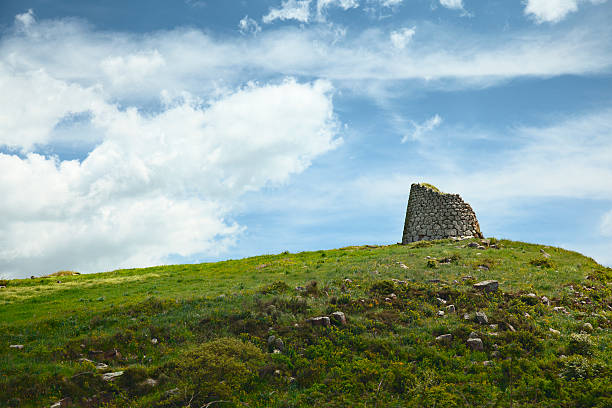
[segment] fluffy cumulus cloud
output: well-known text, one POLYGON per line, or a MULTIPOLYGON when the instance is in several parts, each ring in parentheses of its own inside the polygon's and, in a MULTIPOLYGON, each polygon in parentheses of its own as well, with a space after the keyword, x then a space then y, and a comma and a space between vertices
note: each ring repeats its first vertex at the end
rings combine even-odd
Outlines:
MULTIPOLYGON (((222 89, 204 99, 184 92, 174 98, 170 92, 157 92, 165 97, 158 109, 151 111, 117 102, 121 95, 113 93, 112 81, 106 88, 104 78, 110 77, 119 84, 129 83, 137 71, 156 78, 166 61, 161 51, 116 52, 121 54, 89 61, 98 66, 97 77, 90 72, 88 81, 78 81, 80 70, 52 72, 34 64, 22 64, 18 56, 5 53, 6 39, 0 45, 0 150, 0 182, 0 271, 14 277, 46 273, 65 268, 89 271, 163 263, 169 255, 218 254, 234 241, 243 228, 230 220, 239 197, 247 192, 287 182, 292 175, 304 171, 314 159, 339 145, 338 125, 333 112, 332 85, 326 81, 299 82, 291 78, 222 89), (78 139, 87 144, 88 134, 97 135, 91 149, 78 160, 63 159, 60 155, 44 155, 45 148, 54 144, 58 126, 70 126, 75 116, 81 118, 83 132, 78 139)), ((25 47, 20 54, 24 59, 33 47, 25 47)))
POLYGON ((577 11, 580 4, 583 3, 587 3, 598 4, 606 2, 608 0, 527 0, 525 3, 524 13, 533 18, 538 23, 542 23, 547 22, 552 23, 556 23, 564 19, 569 14, 577 11))
POLYGON ((282 20, 295 20, 306 23, 310 20, 310 6, 311 0, 284 0, 281 4, 280 8, 271 8, 267 15, 263 16, 262 21, 265 23, 270 23, 277 19, 282 20))
POLYGON ((414 35, 416 31, 415 26, 410 28, 406 27, 399 30, 393 31, 390 34, 390 39, 393 46, 398 49, 404 49, 411 40, 414 35))

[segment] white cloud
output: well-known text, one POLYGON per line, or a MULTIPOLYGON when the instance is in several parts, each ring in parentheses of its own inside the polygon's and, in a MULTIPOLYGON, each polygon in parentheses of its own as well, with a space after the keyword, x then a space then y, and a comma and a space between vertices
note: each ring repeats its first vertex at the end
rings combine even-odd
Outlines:
POLYGON ((393 31, 390 34, 390 39, 393 46, 398 49, 404 49, 411 40, 414 35, 416 31, 415 26, 410 28, 406 27, 399 30, 393 31))
POLYGON ((114 85, 121 86, 128 84, 142 83, 142 79, 149 77, 165 65, 166 61, 156 49, 151 51, 141 52, 124 56, 109 56, 101 61, 100 66, 104 74, 112 81, 114 85))
POLYGON ((317 20, 321 21, 325 21, 325 14, 327 9, 333 7, 337 7, 346 10, 359 7, 359 2, 356 0, 317 0, 317 6, 316 4, 317 12, 317 20))
POLYGON ((437 80, 453 80, 455 86, 488 86, 513 77, 595 73, 607 71, 612 63, 610 29, 591 27, 579 30, 509 34, 494 43, 480 36, 448 31, 448 27, 429 25, 419 27, 420 41, 407 52, 398 53, 389 47, 389 33, 374 28, 339 40, 333 28, 320 25, 302 29, 286 28, 266 30, 256 37, 250 36, 220 39, 192 29, 179 29, 142 35, 100 32, 76 21, 42 20, 31 26, 27 33, 4 36, 0 42, 0 50, 6 69, 12 72, 29 72, 44 67, 44 72, 54 78, 64 78, 68 84, 77 83, 86 88, 100 86, 113 97, 135 104, 157 99, 161 90, 165 89, 172 94, 187 90, 193 94, 202 95, 239 84, 247 73, 250 78, 266 78, 277 76, 293 76, 322 77, 337 81, 368 81, 368 86, 353 87, 363 89, 389 81, 424 79, 430 84, 437 80), (141 68, 148 70, 146 76, 140 73, 141 68))
POLYGON ((16 25, 18 29, 27 29, 34 24, 35 24, 36 20, 34 16, 34 13, 32 9, 27 9, 29 10, 25 13, 16 15, 15 20, 16 25))
MULTIPOLYGON (((29 93, 28 113, 12 118, 12 126, 28 136, 28 122, 38 123, 32 138, 16 139, 10 130, 0 129, 0 145, 16 144, 26 151, 31 148, 33 138, 38 143, 53 143, 47 137, 66 111, 87 109, 91 114, 91 129, 103 133, 103 140, 81 161, 66 161, 29 152, 25 157, 0 153, 0 188, 4 197, 0 204, 0 270, 10 272, 12 276, 46 273, 62 268, 90 271, 118 267, 160 264, 171 254, 186 256, 199 253, 214 254, 223 251, 236 237, 242 228, 228 220, 237 198, 246 192, 287 182, 290 176, 304 171, 314 158, 336 147, 340 141, 336 136, 338 130, 331 98, 332 88, 329 82, 299 83, 292 79, 276 84, 263 85, 251 84, 204 104, 180 99, 154 114, 143 114, 134 108, 120 109, 99 93, 93 93, 94 103, 85 103, 90 90, 47 76, 24 73, 21 83, 8 82, 17 89, 41 89, 47 92, 29 93), (49 95, 54 95, 53 106, 62 107, 48 113, 49 95)), ((14 101, 9 98, 0 101, 0 112, 7 112, 14 101)))
POLYGON ((263 16, 262 21, 267 24, 272 22, 277 19, 284 20, 289 20, 293 19, 301 22, 308 23, 310 16, 310 6, 311 0, 284 0, 281 4, 281 8, 271 8, 267 15, 263 16))
POLYGON ((442 122, 442 118, 437 114, 420 124, 415 122, 411 122, 414 128, 413 132, 404 136, 401 142, 402 144, 409 140, 418 141, 422 140, 425 135, 433 130, 439 126, 442 122))
POLYGON ((598 4, 606 2, 608 0, 525 0, 525 6, 524 13, 529 16, 535 19, 536 22, 540 24, 545 22, 556 23, 564 19, 569 14, 577 11, 580 3, 587 3, 598 4))
POLYGON ((611 210, 604 214, 604 215, 601 220, 600 229, 601 234, 605 236, 612 236, 612 210, 611 210))
MULTIPOLYGON (((484 205, 488 203, 492 209, 508 200, 553 197, 612 200, 612 145, 609 138, 612 133, 612 107, 598 111, 572 117, 563 117, 547 126, 535 127, 520 127, 508 130, 506 134, 489 135, 490 140, 514 140, 510 147, 488 152, 485 158, 480 150, 472 154, 457 147, 483 139, 481 134, 474 136, 474 131, 457 128, 452 131, 453 139, 463 141, 450 144, 441 143, 440 137, 421 138, 423 149, 419 151, 419 161, 427 171, 421 172, 419 178, 425 178, 444 187, 449 191, 457 191, 484 205), (473 163, 478 163, 478 171, 474 171, 473 163)), ((387 197, 399 193, 395 187, 411 177, 398 176, 394 179, 385 177, 371 179, 371 192, 376 191, 376 196, 387 197)), ((433 117, 420 126, 436 122, 433 117)))
POLYGON ((380 4, 385 7, 393 7, 398 5, 402 3, 403 0, 380 0, 380 4))
POLYGON ((251 18, 246 15, 244 18, 239 21, 238 27, 241 34, 253 34, 255 35, 261 31, 261 28, 255 20, 251 18))
POLYGON ((101 102, 100 90, 95 87, 83 87, 52 78, 44 69, 22 72, 8 69, 0 60, 0 144, 14 149, 30 150, 36 144, 43 144, 47 143, 54 127, 62 118, 72 113, 87 111, 101 102))
POLYGON ((446 8, 459 10, 463 10, 464 8, 462 0, 439 0, 440 4, 444 7, 446 8))

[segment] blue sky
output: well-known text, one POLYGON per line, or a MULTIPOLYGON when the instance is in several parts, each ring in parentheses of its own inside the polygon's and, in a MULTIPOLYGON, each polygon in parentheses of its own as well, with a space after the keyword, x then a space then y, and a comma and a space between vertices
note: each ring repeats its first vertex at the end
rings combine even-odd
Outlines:
POLYGON ((0 275, 11 277, 39 275, 65 269, 89 272, 171 263, 209 261, 285 251, 316 250, 358 244, 388 244, 400 241, 410 183, 425 181, 461 196, 475 208, 484 235, 572 248, 612 266, 612 25, 612 3, 605 0, 540 0, 492 1, 446 0, 91 1, 5 0, 0 4, 0 192, 0 275))

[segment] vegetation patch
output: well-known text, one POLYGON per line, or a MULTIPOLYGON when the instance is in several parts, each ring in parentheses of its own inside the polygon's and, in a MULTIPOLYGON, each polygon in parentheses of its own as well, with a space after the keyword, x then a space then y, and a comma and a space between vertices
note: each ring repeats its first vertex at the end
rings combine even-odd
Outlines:
POLYGON ((612 393, 611 352, 612 310, 611 270, 575 252, 546 248, 555 258, 555 268, 534 268, 530 260, 541 258, 541 246, 498 239, 499 251, 484 245, 479 254, 448 239, 411 244, 260 256, 248 259, 196 265, 178 265, 67 277, 57 284, 57 279, 12 280, 0 293, 0 332, 5 345, 0 348, 0 406, 45 407, 67 398, 74 406, 135 407, 255 407, 368 406, 372 407, 475 406, 609 407, 612 393), (500 289, 491 293, 476 291, 472 284, 487 279, 498 280, 500 289), (428 268, 424 258, 435 262, 440 267, 428 268))

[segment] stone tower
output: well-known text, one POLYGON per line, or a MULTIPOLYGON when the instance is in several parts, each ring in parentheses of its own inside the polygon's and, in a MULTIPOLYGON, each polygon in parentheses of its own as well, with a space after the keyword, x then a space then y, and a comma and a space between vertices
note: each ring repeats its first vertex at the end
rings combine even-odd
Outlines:
POLYGON ((470 205, 462 200, 458 194, 449 194, 441 192, 431 185, 425 184, 412 184, 407 208, 402 240, 402 244, 423 240, 430 240, 457 237, 474 237, 483 238, 476 216, 470 205))

